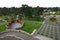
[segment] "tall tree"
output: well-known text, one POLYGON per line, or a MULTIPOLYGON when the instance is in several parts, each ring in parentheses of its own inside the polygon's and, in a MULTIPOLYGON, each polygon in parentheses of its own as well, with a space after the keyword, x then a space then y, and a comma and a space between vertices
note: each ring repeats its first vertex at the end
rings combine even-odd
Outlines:
POLYGON ((22 11, 25 16, 32 17, 32 7, 30 7, 27 5, 22 5, 22 11))

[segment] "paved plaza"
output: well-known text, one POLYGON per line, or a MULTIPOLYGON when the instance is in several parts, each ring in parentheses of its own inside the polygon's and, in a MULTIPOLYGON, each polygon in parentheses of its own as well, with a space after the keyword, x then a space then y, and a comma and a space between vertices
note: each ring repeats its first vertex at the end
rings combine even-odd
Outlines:
POLYGON ((52 16, 47 16, 46 19, 40 28, 38 34, 51 38, 55 40, 60 40, 60 16, 55 17, 57 18, 57 22, 59 23, 52 23, 48 22, 48 19, 52 16))

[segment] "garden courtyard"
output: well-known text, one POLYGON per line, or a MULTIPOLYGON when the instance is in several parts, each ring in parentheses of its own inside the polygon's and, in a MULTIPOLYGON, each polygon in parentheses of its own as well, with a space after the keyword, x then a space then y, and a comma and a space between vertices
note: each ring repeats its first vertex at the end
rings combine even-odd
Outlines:
MULTIPOLYGON (((28 33, 32 33, 35 29, 39 29, 40 26, 40 27, 44 19, 43 18, 41 18, 42 20, 39 19, 40 21, 36 21, 37 20, 37 18, 30 18, 30 20, 28 18, 26 19, 26 18, 24 18, 22 20, 24 22, 24 25, 21 28, 18 28, 17 30, 22 30, 28 33), (40 21, 42 21, 40 22, 40 21), (31 19, 32 19, 32 20, 31 19)), ((2 16, 2 19, 0 20, 0 32, 2 32, 5 31, 7 29, 7 24, 8 24, 8 22, 9 22, 15 18, 12 16, 7 17, 7 16, 2 16), (5 21, 2 20, 5 20, 5 21), (6 21, 6 23, 5 22, 6 21), (5 23, 5 24, 4 23, 5 23)), ((16 26, 18 26, 17 24, 16 26)))
MULTIPOLYGON (((23 23, 24 22, 23 26, 22 27, 15 30, 21 30, 27 33, 29 33, 29 34, 33 33, 34 30, 36 29, 37 31, 35 32, 36 34, 34 34, 33 36, 39 35, 40 37, 41 35, 51 39, 50 38, 54 40, 60 40, 60 38, 59 38, 60 36, 59 35, 60 35, 60 16, 57 16, 53 18, 53 17, 50 16, 46 16, 46 18, 44 19, 43 18, 40 18, 39 20, 37 19, 38 21, 35 20, 36 18, 31 18, 29 19, 29 18, 26 18, 26 19, 24 18, 24 19, 22 18, 23 23), (32 20, 31 20, 32 19, 32 20), (42 20, 41 19, 42 19, 42 20), (37 33, 36 32, 37 32, 37 33)), ((10 21, 14 19, 14 17, 12 18, 11 16, 9 19, 5 17, 3 17, 3 19, 0 20, 0 32, 3 32, 7 30, 7 25, 9 21, 10 21), (2 20, 5 20, 5 21, 2 21, 2 20), (6 18, 6 19, 5 18, 6 18)), ((40 39, 44 40, 41 37, 40 39)), ((17 26, 17 25, 16 25, 17 26)), ((38 37, 38 36, 37 36, 38 37)), ((47 40, 47 39, 46 40, 47 40)))

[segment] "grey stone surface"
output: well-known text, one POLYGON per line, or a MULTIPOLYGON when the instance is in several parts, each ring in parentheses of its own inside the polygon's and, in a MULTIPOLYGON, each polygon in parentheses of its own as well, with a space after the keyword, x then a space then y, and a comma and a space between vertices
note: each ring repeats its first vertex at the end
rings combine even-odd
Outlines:
MULTIPOLYGON (((2 36, 3 37, 7 35, 17 35, 15 36, 20 37, 25 40, 40 40, 38 39, 33 37, 33 36, 20 32, 13 31, 10 31, 6 32, 0 35, 0 40, 2 36)), ((4 40, 6 40, 5 37, 4 40)), ((13 38, 12 37, 12 39, 13 39, 13 38)), ((8 40, 9 40, 9 39, 8 38, 8 40)))
POLYGON ((47 21, 48 21, 51 16, 47 16, 45 21, 44 21, 44 23, 41 28, 38 30, 39 31, 38 33, 41 35, 54 39, 54 40, 60 40, 60 33, 59 30, 60 30, 60 16, 55 17, 57 18, 57 21, 58 23, 52 23, 47 21), (40 31, 39 31, 40 30, 40 31))

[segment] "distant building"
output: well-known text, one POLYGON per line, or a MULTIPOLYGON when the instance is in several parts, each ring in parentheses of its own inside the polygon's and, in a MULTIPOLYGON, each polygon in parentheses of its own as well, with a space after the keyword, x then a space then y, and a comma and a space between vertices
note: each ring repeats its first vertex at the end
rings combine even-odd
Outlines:
POLYGON ((45 9, 43 13, 43 15, 53 14, 57 13, 56 12, 49 9, 45 9))

